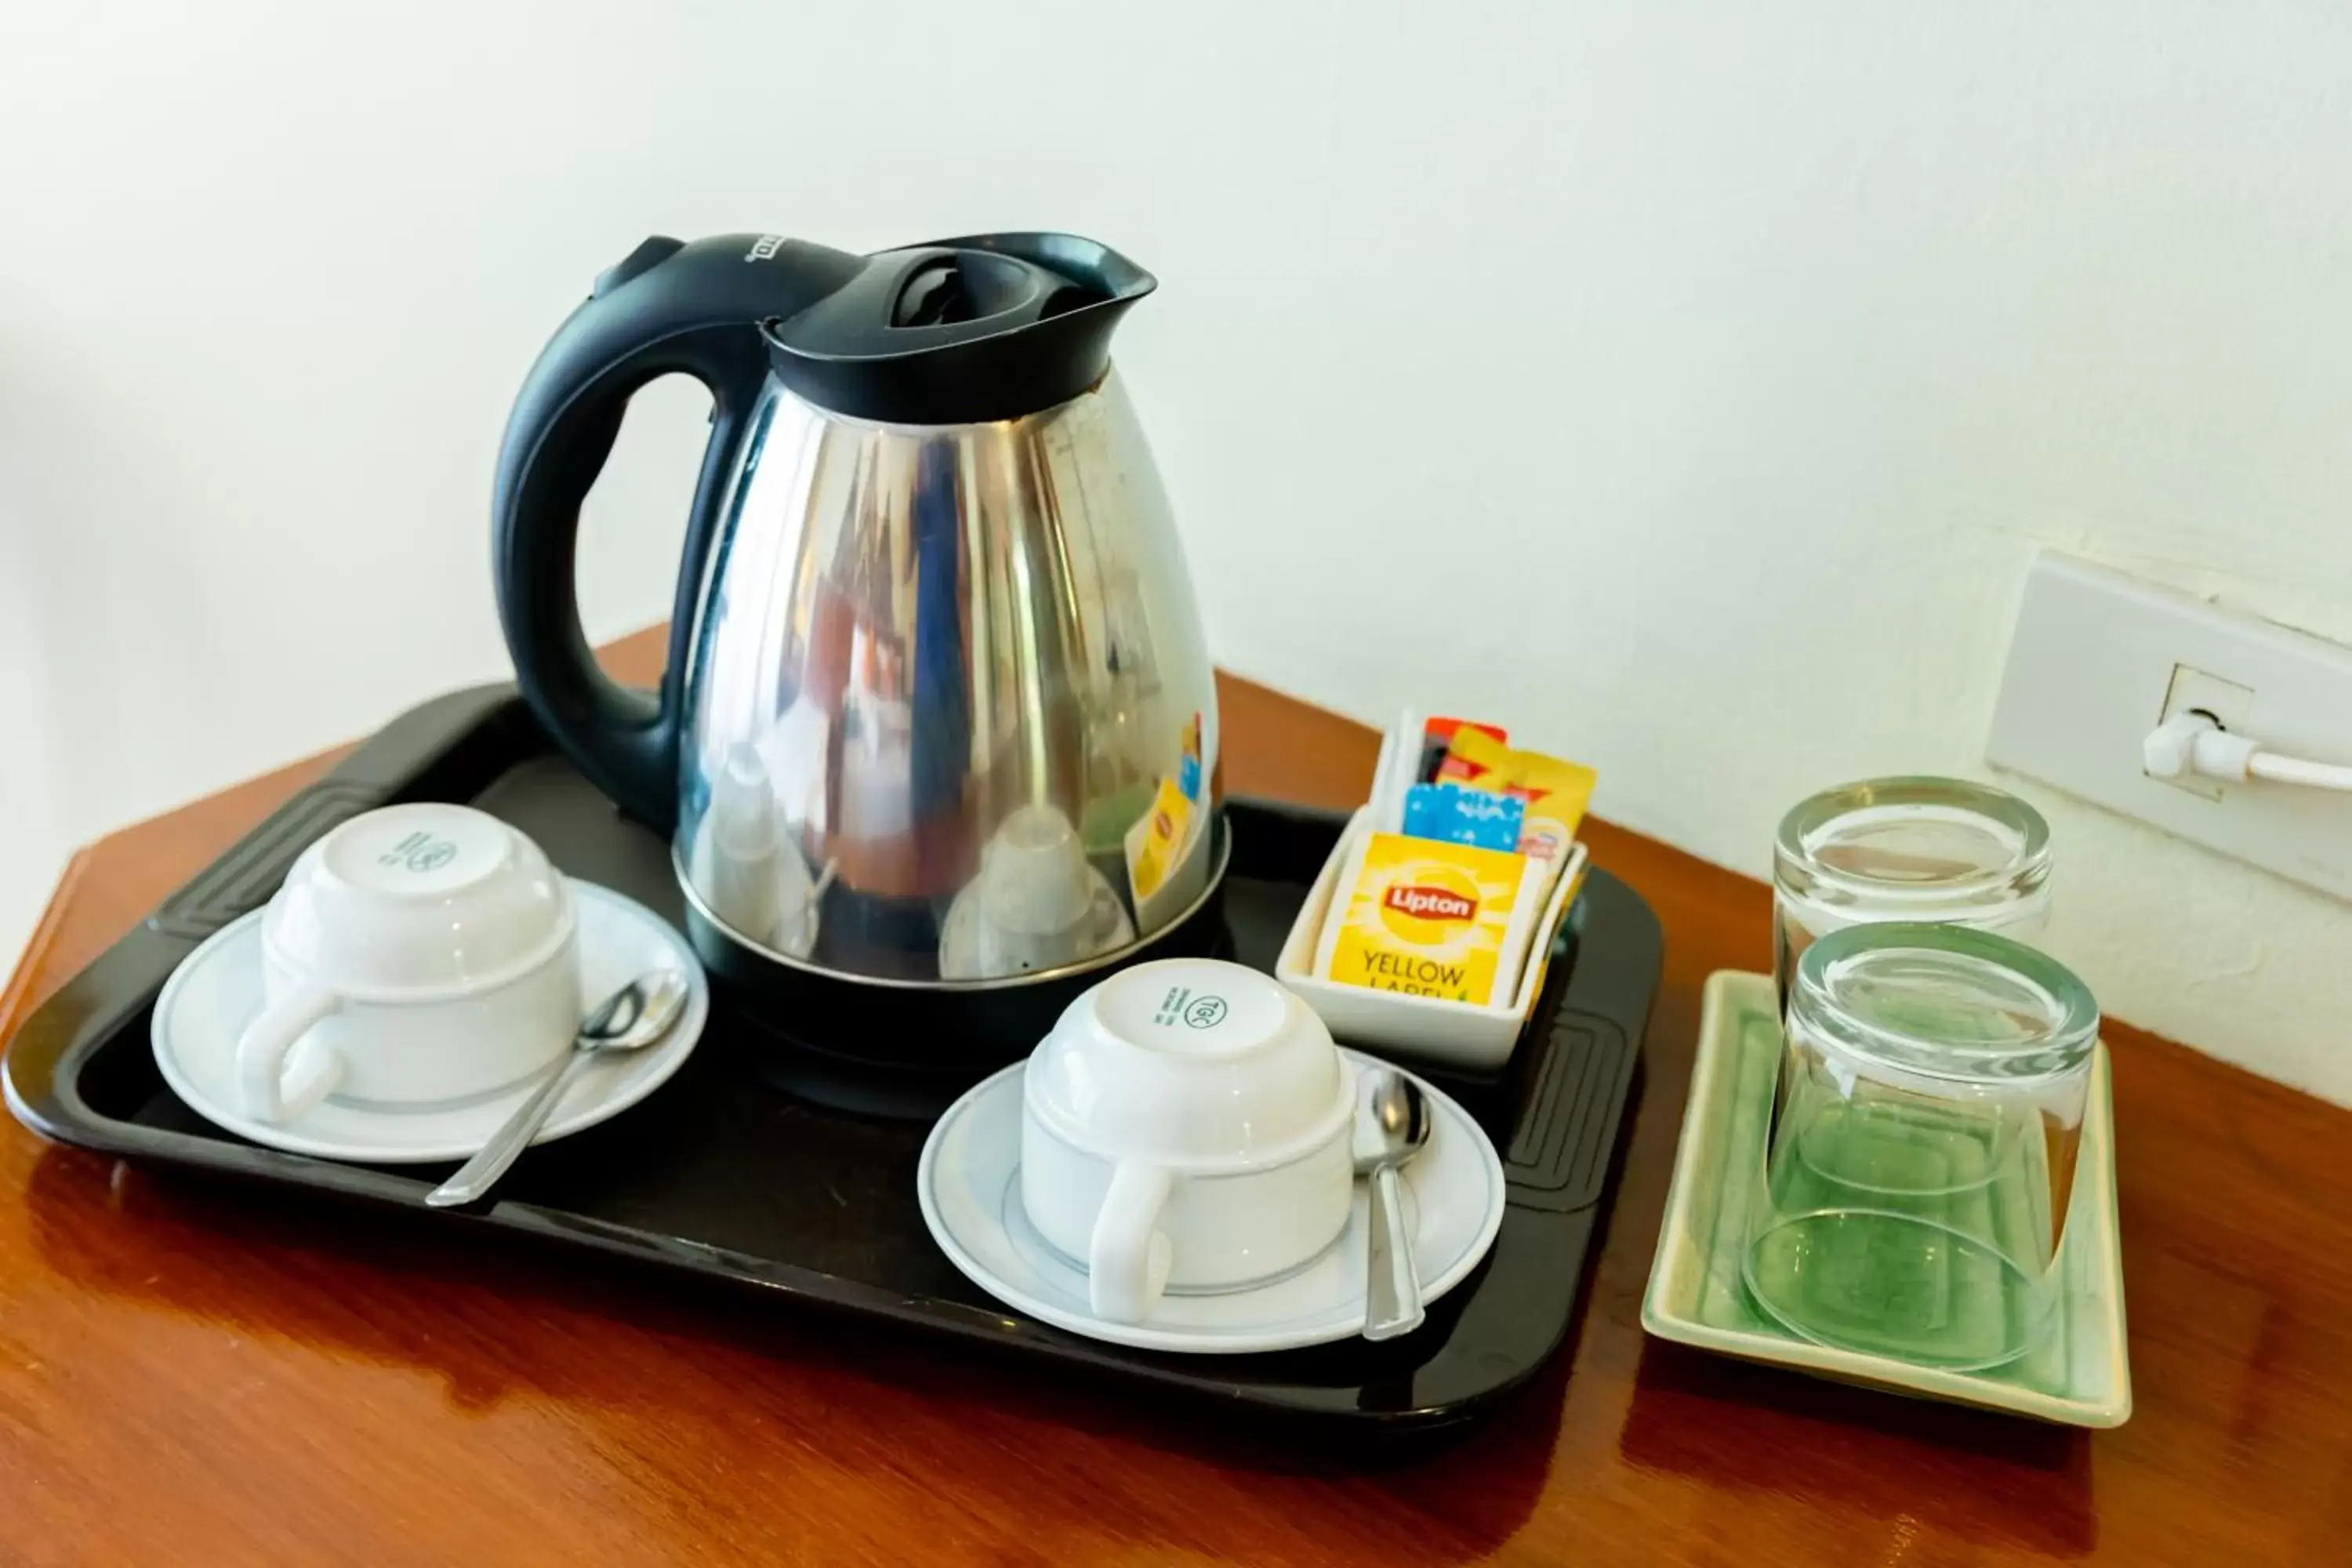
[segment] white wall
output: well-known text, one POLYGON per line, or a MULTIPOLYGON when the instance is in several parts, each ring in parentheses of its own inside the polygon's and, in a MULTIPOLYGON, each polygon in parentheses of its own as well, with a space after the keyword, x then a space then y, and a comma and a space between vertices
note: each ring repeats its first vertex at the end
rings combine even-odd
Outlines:
MULTIPOLYGON (((1976 772, 2023 563, 2043 541, 2222 595, 2320 632, 2352 633, 2352 15, 2335 4, 1995 3, 1109 5, 434 4, 364 8, 247 0, 16 7, 0 51, 0 948, 14 949, 70 843, 376 723, 412 700, 502 668, 486 570, 487 483, 507 395, 588 278, 645 235, 772 227, 858 248, 999 226, 1066 226, 1128 248, 1164 279, 1120 344, 1182 515, 1215 650, 1237 668, 1370 718, 1413 698, 1502 715, 1602 766, 1605 814, 1753 872, 1779 809, 1818 784, 1887 769, 1976 772)), ((2058 826, 2062 885, 2053 940, 2119 1015, 2352 1100, 2352 910, 2033 790, 2058 826)), ((692 389, 664 388, 637 419, 592 520, 591 629, 616 631, 660 615, 701 417, 692 389)))

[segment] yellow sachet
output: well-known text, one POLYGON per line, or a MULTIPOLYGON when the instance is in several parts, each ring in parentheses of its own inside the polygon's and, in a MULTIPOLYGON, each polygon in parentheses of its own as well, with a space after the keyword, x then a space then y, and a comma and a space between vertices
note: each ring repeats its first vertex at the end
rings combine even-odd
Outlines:
POLYGON ((1519 849, 1549 862, 1554 874, 1567 858, 1590 801, 1598 776, 1591 767, 1538 756, 1533 760, 1540 765, 1525 769, 1514 792, 1528 792, 1519 849))
POLYGON ((1150 815, 1148 830, 1132 866, 1131 879, 1134 895, 1139 900, 1150 897, 1160 888, 1179 858, 1185 844, 1192 804, 1174 778, 1161 778, 1150 815))
POLYGON ((1352 886, 1335 892, 1335 907, 1326 915, 1329 962, 1318 967, 1332 981, 1486 1005, 1492 1000, 1514 933, 1514 919, 1526 880, 1528 858, 1515 853, 1380 832, 1368 837, 1352 886))

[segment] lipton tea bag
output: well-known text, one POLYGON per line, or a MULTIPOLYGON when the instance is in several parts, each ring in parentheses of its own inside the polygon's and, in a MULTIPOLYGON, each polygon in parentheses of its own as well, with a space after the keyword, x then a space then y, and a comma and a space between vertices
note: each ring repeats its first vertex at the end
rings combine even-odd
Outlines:
POLYGON ((1344 890, 1336 889, 1318 946, 1317 972, 1334 982, 1482 1005, 1507 1003, 1520 968, 1537 901, 1529 893, 1540 876, 1527 857, 1504 851, 1385 833, 1370 833, 1360 841, 1344 890))

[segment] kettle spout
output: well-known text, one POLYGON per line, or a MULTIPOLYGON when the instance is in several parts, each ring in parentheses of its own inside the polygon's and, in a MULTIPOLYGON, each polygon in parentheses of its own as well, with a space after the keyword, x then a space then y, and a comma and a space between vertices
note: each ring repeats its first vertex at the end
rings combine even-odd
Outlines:
POLYGON ((1058 304, 1049 301, 1048 316, 1106 304, 1119 306, 1118 313, 1154 291, 1158 279, 1129 258, 1096 241, 1064 233, 1018 232, 969 237, 935 242, 942 248, 966 249, 1009 257, 1066 280, 1056 291, 1058 304))

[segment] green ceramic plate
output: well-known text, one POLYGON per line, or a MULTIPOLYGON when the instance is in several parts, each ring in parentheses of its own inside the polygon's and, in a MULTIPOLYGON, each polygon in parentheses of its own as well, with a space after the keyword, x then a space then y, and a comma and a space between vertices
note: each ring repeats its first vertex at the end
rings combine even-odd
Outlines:
POLYGON ((1781 1047, 1771 977, 1727 971, 1709 977, 1694 1073, 1660 1241, 1643 1303, 1643 1327, 1654 1336, 1818 1375, 1918 1396, 2011 1412, 2054 1423, 2097 1427, 2119 1426, 2131 1413, 2113 1154, 2112 1110, 2106 1048, 2097 1047, 2075 1186, 2060 1257, 2061 1294, 2056 1330, 2036 1351, 2010 1365, 1986 1372, 1951 1372, 1813 1344, 1780 1329, 1748 1301, 1739 1274, 1751 1184, 1763 1179, 1761 1146, 1781 1047))

